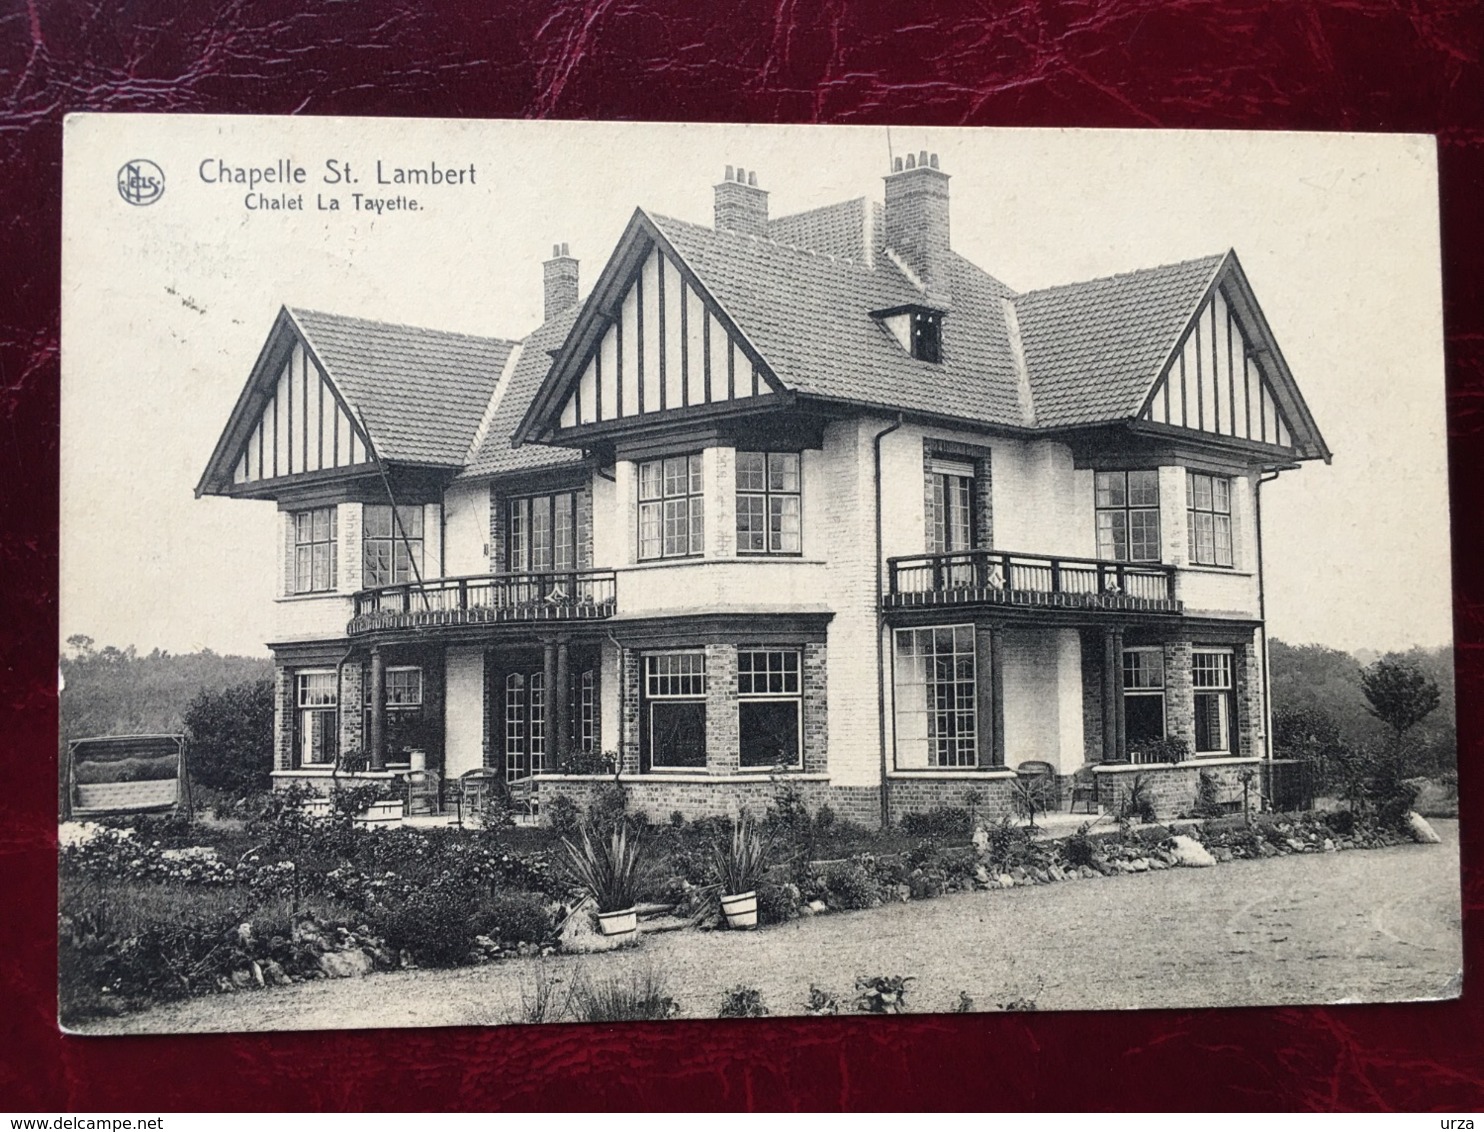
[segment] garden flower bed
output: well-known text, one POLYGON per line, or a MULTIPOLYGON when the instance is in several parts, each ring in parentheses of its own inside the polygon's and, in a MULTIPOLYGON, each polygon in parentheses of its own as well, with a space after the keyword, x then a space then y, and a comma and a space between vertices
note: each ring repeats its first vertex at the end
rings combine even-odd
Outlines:
MULTIPOLYGON (((579 900, 558 839, 562 832, 495 827, 483 830, 367 830, 353 828, 354 799, 318 820, 276 794, 246 826, 193 825, 172 819, 138 819, 130 826, 62 827, 60 925, 63 1022, 137 1009, 161 1000, 418 966, 461 966, 551 953, 579 900)), ((1396 845, 1410 836, 1349 814, 1265 815, 1143 825, 1090 822, 1068 837, 1043 838, 1007 821, 973 830, 964 810, 925 816, 904 831, 873 832, 803 811, 784 789, 765 821, 771 860, 757 888, 759 922, 768 926, 807 916, 935 897, 944 893, 1076 882, 1178 867, 1183 838, 1204 846, 1216 862, 1396 845)), ((732 833, 730 823, 714 820, 635 828, 651 865, 638 893, 639 903, 701 928, 720 927, 715 847, 732 833)), ((584 818, 602 828, 627 819, 619 797, 584 818)))

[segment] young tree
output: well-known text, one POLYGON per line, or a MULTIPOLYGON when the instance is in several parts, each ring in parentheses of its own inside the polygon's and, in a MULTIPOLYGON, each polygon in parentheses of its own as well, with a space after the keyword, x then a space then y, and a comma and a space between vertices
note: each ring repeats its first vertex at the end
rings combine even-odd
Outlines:
POLYGON ((202 785, 237 795, 269 788, 272 765, 274 707, 273 683, 271 679, 261 679, 226 688, 222 691, 204 690, 197 695, 184 714, 184 722, 191 738, 190 765, 193 778, 202 785))
POLYGON ((1412 663, 1397 657, 1385 657, 1362 669, 1360 676, 1363 691, 1369 705, 1368 711, 1389 728, 1394 741, 1398 746, 1406 732, 1419 723, 1438 707, 1441 693, 1437 684, 1412 663))

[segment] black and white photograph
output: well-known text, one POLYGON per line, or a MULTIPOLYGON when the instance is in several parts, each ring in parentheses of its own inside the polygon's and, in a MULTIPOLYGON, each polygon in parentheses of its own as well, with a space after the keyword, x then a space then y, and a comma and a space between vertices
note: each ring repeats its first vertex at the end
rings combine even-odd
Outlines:
POLYGON ((776 126, 80 114, 67 119, 63 156, 58 1020, 66 1031, 95 1035, 877 1014, 1218 1007, 1444 1000, 1462 993, 1459 835, 1435 140, 1421 135, 776 126))

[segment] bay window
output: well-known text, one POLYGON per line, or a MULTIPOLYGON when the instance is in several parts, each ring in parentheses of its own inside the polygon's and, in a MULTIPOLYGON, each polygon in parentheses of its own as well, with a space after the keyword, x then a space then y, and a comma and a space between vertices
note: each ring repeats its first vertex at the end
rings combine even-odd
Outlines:
POLYGON ((1158 562, 1162 558, 1159 521, 1159 487, 1158 470, 1150 470, 1095 472, 1096 533, 1098 557, 1105 560, 1128 562, 1158 562))
POLYGON ((415 505, 397 507, 395 513, 390 505, 368 505, 363 508, 363 584, 364 588, 408 584, 421 574, 423 563, 424 523, 423 507, 415 505))
POLYGON ((1194 692, 1195 751, 1198 755, 1235 754, 1232 741, 1233 701, 1233 653, 1229 650, 1195 650, 1192 655, 1192 681, 1194 692))
POLYGON ((801 498, 800 457, 798 453, 740 452, 736 453, 736 521, 737 553, 742 554, 798 554, 801 550, 801 498))
POLYGON ((297 765, 304 767, 330 766, 336 761, 338 730, 338 679, 335 669, 299 671, 295 675, 295 732, 294 743, 297 765))
POLYGON ((704 511, 702 455, 693 455, 641 462, 638 466, 639 494, 639 559, 644 560, 676 557, 698 556, 704 552, 704 511))
POLYGON ((1231 481, 1228 477, 1189 472, 1187 476, 1187 511, 1190 561, 1194 564, 1231 568, 1233 561, 1231 502, 1231 481))
POLYGON ((293 513, 292 520, 294 527, 294 568, 293 593, 298 594, 334 591, 337 584, 337 510, 334 506, 293 513))
POLYGON ((706 763, 706 658, 703 651, 651 654, 643 656, 643 754, 651 768, 703 768, 706 763))
POLYGON ((759 650, 739 649, 737 681, 740 763, 743 768, 764 768, 778 766, 797 769, 801 764, 800 730, 802 707, 800 675, 800 653, 796 650, 759 650))

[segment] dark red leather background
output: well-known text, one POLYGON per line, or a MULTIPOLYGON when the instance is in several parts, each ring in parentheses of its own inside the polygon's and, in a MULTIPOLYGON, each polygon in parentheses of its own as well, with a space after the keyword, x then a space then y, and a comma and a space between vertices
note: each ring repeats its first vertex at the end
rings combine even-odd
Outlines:
MULTIPOLYGON (((54 1024, 54 808, 60 125, 67 110, 313 113, 818 122, 1426 131, 1440 134, 1464 808, 1475 814, 1484 783, 1473 761, 1484 732, 1484 579, 1480 515, 1484 420, 1484 12, 1475 0, 1317 0, 1297 5, 1255 0, 891 4, 566 0, 497 5, 372 2, 315 6, 299 0, 236 0, 183 14, 167 0, 107 4, 29 1, 0 11, 0 629, 7 721, 0 782, 0 1110, 580 1108, 1463 1109, 1484 1107, 1484 994, 1476 983, 1461 1002, 1393 1007, 951 1017, 95 1040, 61 1038, 54 1024)), ((1479 971, 1481 878, 1478 831, 1464 832, 1467 963, 1479 971)), ((1117 963, 1090 938, 1086 961, 1117 963)))

